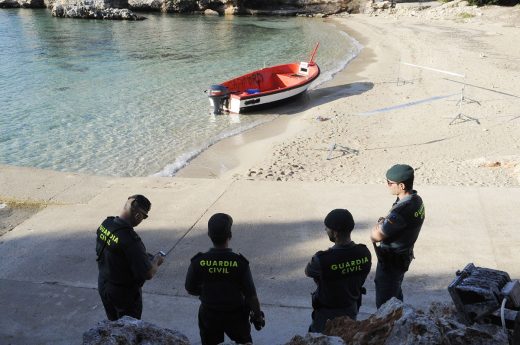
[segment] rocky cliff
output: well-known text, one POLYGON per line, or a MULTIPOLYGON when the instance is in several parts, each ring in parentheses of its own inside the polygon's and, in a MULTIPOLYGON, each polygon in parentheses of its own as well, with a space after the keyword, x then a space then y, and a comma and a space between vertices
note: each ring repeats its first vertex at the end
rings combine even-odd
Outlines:
POLYGON ((300 15, 327 14, 356 10, 359 6, 354 4, 359 0, 89 0, 0 0, 0 7, 15 7, 38 8, 46 7, 52 10, 57 3, 62 8, 68 8, 72 6, 89 7, 89 9, 106 9, 111 8, 141 11, 153 11, 169 13, 217 13, 221 15, 227 14, 244 15, 281 15, 285 16, 300 15))
POLYGON ((224 14, 261 15, 283 15, 288 16, 300 14, 309 15, 321 13, 329 14, 353 10, 352 0, 332 0, 328 1, 324 0, 129 0, 128 3, 130 9, 142 11, 157 11, 173 13, 201 13, 208 9, 215 11, 222 15, 224 14))
POLYGON ((0 8, 42 8, 46 7, 44 0, 0 0, 0 8))

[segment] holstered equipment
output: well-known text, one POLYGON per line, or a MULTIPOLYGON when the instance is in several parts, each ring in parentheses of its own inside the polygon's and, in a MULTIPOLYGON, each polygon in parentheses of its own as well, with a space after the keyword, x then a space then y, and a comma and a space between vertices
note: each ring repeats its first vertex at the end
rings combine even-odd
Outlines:
POLYGON ((396 268, 405 272, 408 271, 409 267, 411 263, 414 258, 413 248, 408 249, 407 251, 401 252, 395 252, 388 248, 386 248, 376 245, 376 243, 373 243, 374 248, 376 255, 378 259, 378 263, 384 268, 387 266, 390 266, 396 268))

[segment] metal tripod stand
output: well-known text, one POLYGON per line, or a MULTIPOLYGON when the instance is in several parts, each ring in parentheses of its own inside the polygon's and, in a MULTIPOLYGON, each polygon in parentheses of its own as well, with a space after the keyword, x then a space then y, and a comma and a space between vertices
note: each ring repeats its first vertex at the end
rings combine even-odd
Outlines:
POLYGON ((456 105, 459 107, 459 111, 457 115, 453 118, 449 124, 449 125, 461 123, 469 121, 474 121, 478 124, 480 125, 480 123, 478 119, 467 115, 463 113, 463 106, 465 102, 467 104, 472 103, 476 103, 480 106, 481 106, 480 102, 474 99, 468 98, 464 96, 465 88, 466 84, 463 84, 463 86, 461 90, 460 98, 456 105))

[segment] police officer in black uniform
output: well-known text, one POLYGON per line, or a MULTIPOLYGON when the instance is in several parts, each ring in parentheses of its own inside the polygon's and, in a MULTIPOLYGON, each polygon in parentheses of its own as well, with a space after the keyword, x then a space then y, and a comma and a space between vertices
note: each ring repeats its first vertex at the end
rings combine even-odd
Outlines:
POLYGON ((317 289, 312 295, 312 304, 313 308, 312 323, 309 328, 309 332, 322 332, 328 319, 333 319, 340 316, 348 316, 354 320, 356 319, 361 303, 362 294, 364 290, 363 285, 371 268, 371 253, 365 245, 353 243, 350 236, 355 224, 351 213, 345 209, 335 209, 328 214, 324 221, 327 233, 331 242, 335 242, 334 246, 325 251, 320 251, 316 253, 306 267, 305 274, 309 277, 313 278, 317 285, 317 289))
POLYGON ((425 209, 422 199, 413 188, 414 170, 410 165, 398 164, 391 167, 386 173, 387 185, 391 193, 398 197, 386 217, 381 217, 371 233, 371 237, 378 259, 375 279, 376 295, 376 304, 377 308, 393 297, 403 300, 402 283, 404 276, 413 258, 413 249, 425 218, 425 209), (375 244, 379 242, 379 246, 375 244))
POLYGON ((98 278, 98 290, 107 315, 109 320, 116 320, 126 315, 137 319, 141 319, 142 309, 142 295, 141 288, 145 281, 152 278, 163 261, 162 255, 158 254, 154 256, 147 254, 144 244, 133 228, 147 218, 151 205, 150 201, 142 195, 134 195, 129 197, 119 217, 108 217, 97 230, 96 250, 99 273, 98 278))
POLYGON ((248 261, 240 254, 234 253, 229 245, 232 236, 231 227, 233 222, 231 216, 223 213, 216 213, 208 220, 208 235, 215 246, 205 253, 199 253, 192 258, 186 277, 185 287, 189 294, 199 296, 201 303, 198 316, 199 327, 202 345, 215 345, 224 342, 224 334, 237 343, 244 344, 252 342, 250 321, 258 331, 265 325, 264 315, 260 308, 248 261))

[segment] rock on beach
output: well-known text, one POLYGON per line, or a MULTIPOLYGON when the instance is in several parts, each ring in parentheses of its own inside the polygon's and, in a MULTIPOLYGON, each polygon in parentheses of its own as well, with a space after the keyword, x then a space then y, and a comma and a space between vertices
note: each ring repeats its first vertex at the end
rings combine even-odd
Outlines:
POLYGON ((44 8, 45 4, 43 0, 0 0, 0 8, 44 8))
POLYGON ((83 334, 83 345, 100 345, 135 344, 174 345, 189 345, 190 343, 187 337, 179 332, 164 328, 161 328, 150 323, 127 316, 115 321, 109 321, 107 320, 99 322, 96 326, 83 334))
POLYGON ((427 313, 419 311, 397 299, 393 298, 387 302, 374 314, 366 320, 355 321, 347 317, 338 318, 327 322, 324 333, 331 336, 340 336, 348 345, 368 345, 372 344, 397 345, 423 345, 440 344, 463 345, 508 345, 508 335, 501 327, 490 324, 480 324, 466 325, 459 321, 454 306, 433 303, 427 313))
POLYGON ((144 20, 145 17, 140 16, 127 9, 113 8, 105 8, 92 5, 88 5, 80 3, 74 4, 63 3, 58 1, 53 6, 51 10, 51 14, 56 17, 73 18, 92 19, 115 20, 128 20, 133 21, 144 20))

